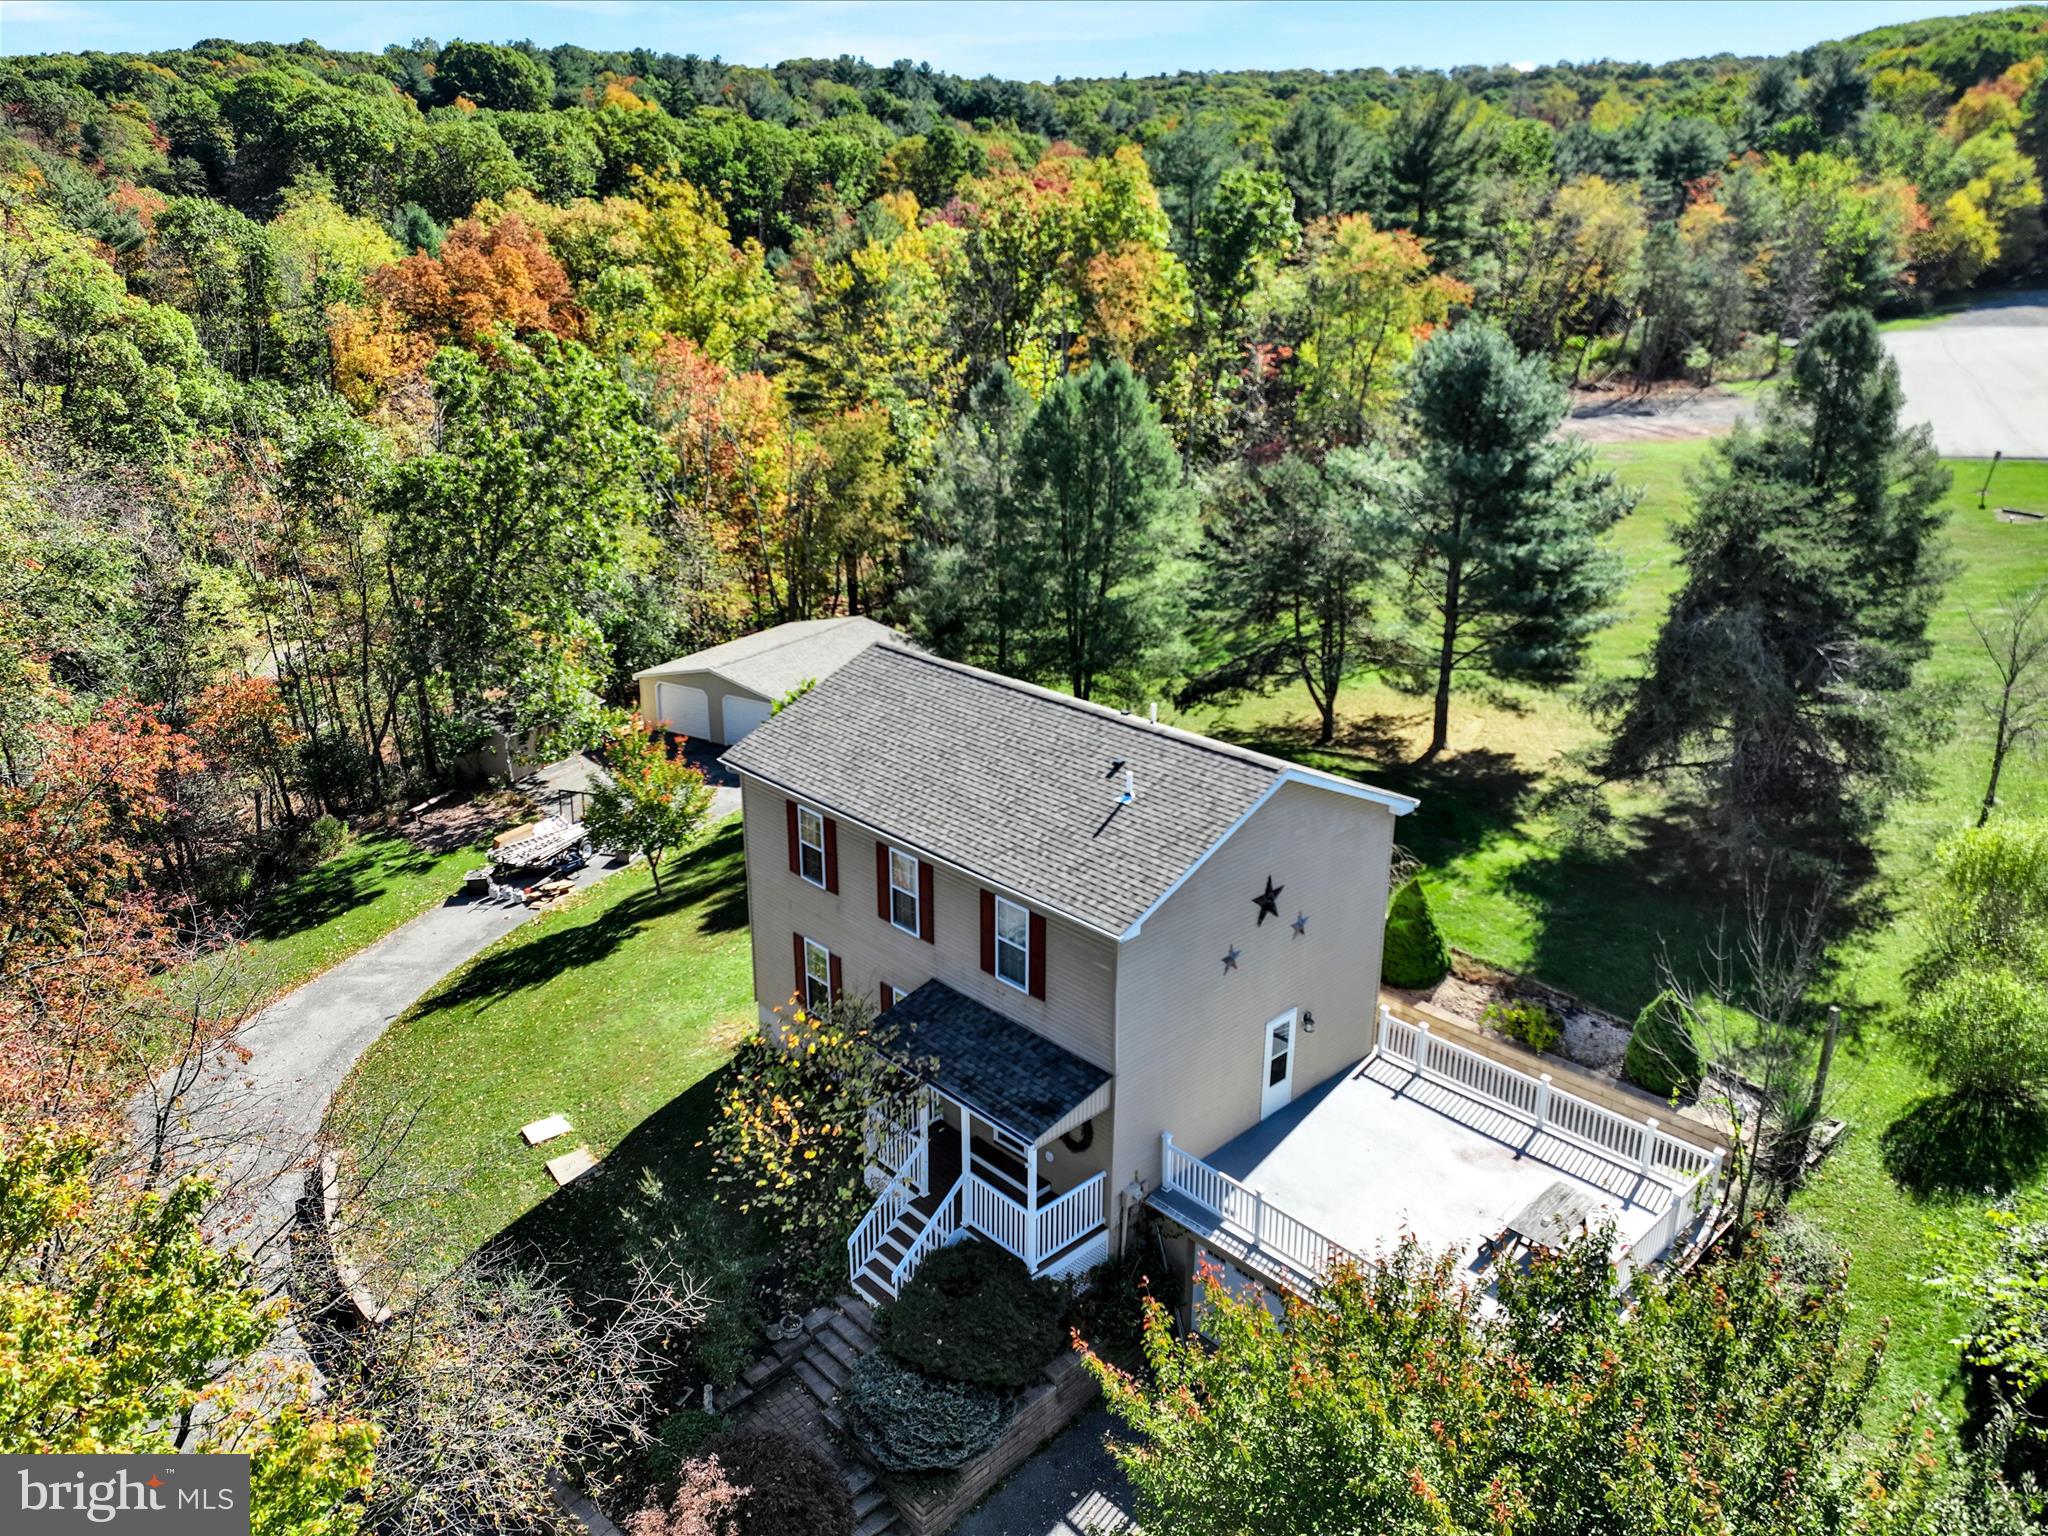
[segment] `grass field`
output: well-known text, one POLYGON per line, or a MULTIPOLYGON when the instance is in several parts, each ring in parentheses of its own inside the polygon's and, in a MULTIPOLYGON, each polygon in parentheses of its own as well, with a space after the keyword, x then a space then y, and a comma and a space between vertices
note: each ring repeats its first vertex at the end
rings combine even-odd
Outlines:
POLYGON ((401 836, 360 837, 327 860, 269 892, 250 915, 242 950, 251 972, 268 996, 290 991, 454 894, 465 871, 479 864, 480 848, 463 848, 439 854, 423 850, 401 836))
MULTIPOLYGON (((1315 751, 1307 700, 1288 693, 1191 720, 1417 795, 1423 803, 1399 830, 1402 843, 1428 864, 1439 919, 1451 942, 1491 962, 1534 975, 1620 1013, 1633 1014, 1655 991, 1663 958, 1684 966, 1720 920, 1694 897, 1682 863, 1647 856, 1640 846, 1598 853, 1577 850, 1529 806, 1568 753, 1597 739, 1596 724, 1565 695, 1531 696, 1518 703, 1461 698, 1454 707, 1451 756, 1425 771, 1409 765, 1427 736, 1427 703, 1366 682, 1349 694, 1336 750, 1315 751)), ((1948 1236, 1980 1221, 1984 1196, 1909 1193, 1886 1168, 1886 1138, 1928 1094, 1929 1084, 1897 1051, 1882 1019, 1906 1004, 1899 978, 1915 939, 1903 920, 1861 942, 1845 957, 1846 1003, 1859 1021, 1836 1063, 1837 1109, 1853 1130, 1796 1204, 1855 1250, 1852 1291, 1862 1322, 1893 1321, 1884 1395, 1892 1407, 1925 1393, 1952 1417, 1958 1412, 1957 1337, 1963 1323, 1940 1291, 1925 1285, 1930 1254, 1948 1236)), ((1982 685, 1989 674, 1966 616, 2048 577, 2048 526, 2005 525, 1975 506, 1984 464, 1956 461, 1949 537, 1957 568, 1933 626, 1936 651, 1925 672, 1929 684, 1982 685)), ((1644 493, 1639 509, 1614 534, 1632 574, 1614 623, 1594 648, 1594 672, 1624 672, 1650 644, 1677 576, 1670 530, 1684 509, 1684 472, 1707 451, 1704 443, 1658 443, 1602 449, 1601 460, 1644 493)), ((1885 833, 1886 872, 1907 912, 1932 847, 1946 832, 1973 822, 1988 762, 1988 726, 1967 701, 1953 738, 1935 754, 1933 794, 1896 811, 1885 833)), ((2007 767, 2001 815, 2048 815, 2048 775, 2037 760, 2022 757, 2007 767)), ((2048 511, 2048 464, 2010 463, 1998 469, 1993 502, 2048 511)))
POLYGON ((413 1196, 391 1214, 420 1245, 407 1253, 407 1264, 426 1271, 454 1262, 501 1235, 585 1264, 616 1252, 649 1177, 668 1190, 688 1189, 704 1167, 695 1145, 711 1113, 714 1076, 754 1017, 740 824, 736 816, 721 824, 700 847, 671 860, 658 897, 643 864, 621 872, 518 930, 442 982, 390 1028, 362 1059, 335 1100, 328 1125, 359 1158, 385 1127, 413 1118, 387 1182, 413 1196), (584 1144, 606 1161, 603 1169, 558 1192, 545 1171, 546 1160, 584 1144), (541 1147, 526 1147, 517 1134, 522 1125, 556 1112, 568 1116, 575 1132, 541 1147))

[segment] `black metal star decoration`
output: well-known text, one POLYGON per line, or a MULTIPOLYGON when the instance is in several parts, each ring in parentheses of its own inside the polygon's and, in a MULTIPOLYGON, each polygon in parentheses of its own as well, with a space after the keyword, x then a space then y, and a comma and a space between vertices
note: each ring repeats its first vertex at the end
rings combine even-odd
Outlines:
POLYGON ((1305 937, 1308 920, 1305 913, 1299 913, 1291 925, 1294 937, 1298 939, 1305 937))
POLYGON ((1240 950, 1234 944, 1221 959, 1226 974, 1237 969, 1240 956, 1240 950))
POLYGON ((1266 880, 1264 892, 1254 898, 1258 911, 1257 926, 1261 926, 1268 916, 1278 917, 1278 898, 1285 886, 1275 884, 1269 874, 1266 880))

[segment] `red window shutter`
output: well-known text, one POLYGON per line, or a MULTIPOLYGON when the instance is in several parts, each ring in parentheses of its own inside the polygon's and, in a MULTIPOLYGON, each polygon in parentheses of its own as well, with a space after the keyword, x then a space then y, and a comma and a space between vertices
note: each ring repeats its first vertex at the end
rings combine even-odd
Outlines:
POLYGON ((1028 962, 1029 994, 1042 1000, 1046 995, 1046 924, 1043 916, 1034 912, 1029 916, 1029 953, 1028 962))
POLYGON ((835 953, 829 956, 828 961, 829 987, 832 1000, 836 1003, 840 1000, 842 989, 842 969, 840 956, 835 953))
POLYGON ((935 910, 934 891, 935 883, 933 866, 921 861, 918 865, 920 936, 924 942, 935 943, 935 910))
POLYGON ((892 985, 885 982, 880 984, 878 994, 880 1011, 886 1012, 894 1006, 897 999, 895 990, 892 985))
POLYGON ((793 801, 786 802, 787 824, 788 862, 791 873, 800 872, 800 849, 797 804, 793 801))
POLYGON ((807 1000, 805 953, 805 940, 801 934, 793 934, 793 942, 795 981, 793 995, 801 1004, 807 1000))
POLYGON ((891 921, 889 866, 889 850, 886 844, 878 840, 876 844, 876 877, 877 915, 884 922, 891 921))
POLYGON ((995 898, 992 892, 983 889, 980 895, 981 919, 981 969, 993 975, 996 966, 995 949, 996 940, 995 921, 995 898))
POLYGON ((839 876, 836 820, 825 818, 823 825, 825 874, 826 890, 836 894, 839 890, 839 876))

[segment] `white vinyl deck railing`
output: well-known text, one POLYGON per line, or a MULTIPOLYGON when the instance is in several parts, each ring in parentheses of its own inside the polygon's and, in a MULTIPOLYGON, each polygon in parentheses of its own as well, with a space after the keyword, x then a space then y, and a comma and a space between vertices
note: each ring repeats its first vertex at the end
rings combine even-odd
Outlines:
POLYGON ((1162 1189, 1183 1195, 1213 1212, 1224 1228, 1233 1230, 1256 1250, 1281 1259, 1298 1274, 1313 1281, 1321 1279, 1334 1259, 1356 1258, 1350 1250, 1265 1199, 1263 1195, 1175 1145, 1170 1131, 1162 1134, 1162 1189))
MULTIPOLYGON (((1380 1040, 1371 1059, 1382 1058, 1519 1119, 1534 1131, 1595 1153, 1667 1194, 1665 1207, 1651 1227, 1615 1255, 1624 1280, 1639 1265, 1657 1260, 1715 1199, 1725 1155, 1663 1131, 1655 1116, 1634 1120, 1555 1086, 1549 1073, 1529 1074, 1434 1035, 1426 1023, 1409 1024, 1382 1008, 1380 1040)), ((1353 1257, 1350 1250, 1264 1198, 1262 1194, 1175 1145, 1169 1131, 1162 1134, 1162 1190, 1179 1194, 1213 1213, 1220 1228, 1312 1281, 1320 1279, 1334 1258, 1353 1257)), ((1649 1204, 1638 1189, 1636 1203, 1649 1204)))
POLYGON ((1549 1073, 1532 1075, 1496 1061, 1434 1034, 1426 1023, 1407 1024, 1382 1007, 1377 1054, 1527 1121, 1533 1128, 1606 1157, 1670 1188, 1676 1205, 1704 1175, 1717 1175, 1724 1155, 1663 1131, 1656 1116, 1635 1120, 1554 1086, 1549 1073))

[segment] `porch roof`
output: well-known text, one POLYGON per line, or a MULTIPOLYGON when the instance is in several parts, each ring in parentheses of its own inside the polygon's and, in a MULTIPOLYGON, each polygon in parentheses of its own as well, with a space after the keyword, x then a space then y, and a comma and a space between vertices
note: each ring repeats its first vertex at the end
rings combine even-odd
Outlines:
POLYGON ((933 979, 914 990, 876 1020, 876 1038, 886 1054, 916 1066, 932 1087, 1033 1145, 1099 1094, 1110 1081, 1110 1074, 1023 1025, 933 979))

